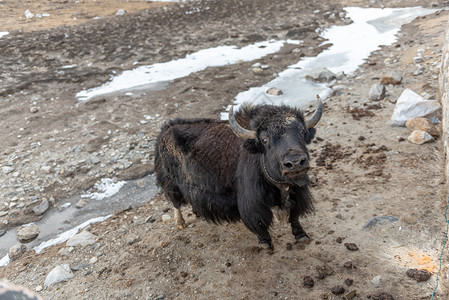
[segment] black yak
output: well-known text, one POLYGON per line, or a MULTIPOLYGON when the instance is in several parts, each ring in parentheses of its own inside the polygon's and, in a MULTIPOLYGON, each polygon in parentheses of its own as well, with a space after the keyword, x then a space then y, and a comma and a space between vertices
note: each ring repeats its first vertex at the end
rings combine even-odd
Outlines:
POLYGON ((322 102, 318 97, 318 107, 310 120, 305 120, 303 114, 299 109, 286 106, 258 105, 245 105, 234 115, 232 107, 229 116, 229 122, 210 119, 174 119, 164 125, 157 140, 155 158, 155 169, 157 180, 165 195, 175 206, 175 221, 178 228, 183 229, 186 225, 179 208, 184 204, 190 204, 195 214, 215 223, 242 221, 250 231, 257 235, 260 243, 269 249, 273 249, 269 230, 273 217, 273 209, 277 208, 287 213, 292 232, 296 239, 309 238, 298 221, 298 217, 314 210, 308 186, 309 153, 306 147, 313 139, 316 131, 314 127, 322 116, 322 102))

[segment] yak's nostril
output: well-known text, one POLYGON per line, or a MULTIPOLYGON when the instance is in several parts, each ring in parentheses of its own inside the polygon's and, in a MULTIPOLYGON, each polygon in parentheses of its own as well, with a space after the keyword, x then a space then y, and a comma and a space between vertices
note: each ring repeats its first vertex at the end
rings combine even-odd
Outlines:
POLYGON ((299 164, 301 167, 305 167, 309 164, 308 163, 307 159, 302 159, 299 163, 299 164))
POLYGON ((290 170, 293 169, 293 165, 294 166, 292 162, 288 162, 284 163, 285 170, 286 169, 290 170))

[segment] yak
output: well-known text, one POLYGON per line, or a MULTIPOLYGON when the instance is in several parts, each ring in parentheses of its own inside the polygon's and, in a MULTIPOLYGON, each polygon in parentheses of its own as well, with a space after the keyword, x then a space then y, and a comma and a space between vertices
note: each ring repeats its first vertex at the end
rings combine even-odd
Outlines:
POLYGON ((273 220, 273 212, 276 208, 286 213, 294 235, 297 240, 310 238, 299 223, 299 217, 314 210, 310 190, 308 174, 310 157, 306 147, 314 138, 316 131, 315 126, 322 116, 322 103, 318 96, 318 106, 313 116, 307 121, 300 109, 284 105, 279 106, 267 105, 243 105, 235 114, 232 107, 229 114, 229 121, 225 121, 205 118, 171 120, 164 124, 157 139, 155 154, 155 170, 157 182, 167 199, 171 201, 175 209, 175 224, 180 229, 184 229, 186 225, 180 209, 182 205, 190 204, 195 215, 215 223, 242 221, 247 228, 257 236, 260 244, 266 249, 273 250, 273 245, 269 230, 273 220))

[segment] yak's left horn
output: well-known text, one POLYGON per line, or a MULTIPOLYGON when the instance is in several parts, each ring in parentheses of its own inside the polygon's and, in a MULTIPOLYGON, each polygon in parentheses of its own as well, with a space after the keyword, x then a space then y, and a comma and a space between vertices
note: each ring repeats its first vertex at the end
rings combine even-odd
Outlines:
POLYGON ((255 131, 249 130, 246 129, 239 125, 235 118, 234 112, 233 110, 234 106, 231 106, 229 114, 229 123, 231 128, 235 135, 243 139, 256 139, 257 136, 255 131))
POLYGON ((323 105, 319 95, 317 95, 317 98, 318 106, 313 116, 309 119, 305 121, 306 127, 307 128, 309 129, 315 127, 321 118, 323 105))

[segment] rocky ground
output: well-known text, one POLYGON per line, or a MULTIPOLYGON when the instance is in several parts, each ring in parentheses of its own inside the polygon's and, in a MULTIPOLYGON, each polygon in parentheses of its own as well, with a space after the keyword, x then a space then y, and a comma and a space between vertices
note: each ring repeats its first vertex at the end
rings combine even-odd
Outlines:
MULTIPOLYGON (((343 299, 343 295, 356 291, 355 299, 429 299, 435 285, 445 228, 444 211, 445 201, 444 159, 441 139, 421 145, 409 143, 409 129, 387 125, 399 96, 406 87, 429 99, 439 99, 438 88, 439 61, 448 15, 445 11, 412 21, 403 27, 395 44, 373 53, 359 70, 334 82, 335 94, 326 101, 316 140, 311 146, 316 212, 301 222, 313 239, 309 245, 295 243, 286 225, 278 224, 273 228, 275 252, 260 251, 252 234, 241 223, 216 226, 187 214, 188 228, 179 232, 172 223, 172 209, 162 195, 150 200, 143 206, 119 212, 105 222, 92 225, 84 231, 92 234, 84 246, 66 243, 48 248, 38 255, 27 250, 0 271, 0 277, 28 287, 47 299, 116 299, 120 298, 151 299, 267 298, 272 299, 343 299), (386 85, 387 97, 379 101, 369 100, 369 89, 391 70, 404 77, 399 85, 386 85), (71 270, 68 282, 46 286, 44 282, 54 267, 67 264, 71 270), (431 278, 421 283, 407 276, 407 269, 426 269, 431 272, 431 278), (420 53, 423 62, 413 61, 420 53), (346 292, 336 296, 342 286, 346 292)), ((0 39, 0 118, 2 147, 0 181, 0 233, 40 218, 33 210, 40 203, 49 201, 48 211, 54 211, 66 197, 82 193, 101 178, 130 179, 153 173, 154 141, 164 120, 181 116, 218 117, 218 113, 240 92, 269 81, 278 73, 304 56, 316 56, 324 47, 316 29, 345 24, 349 20, 338 17, 344 6, 398 7, 409 6, 409 1, 329 1, 325 3, 304 1, 210 1, 156 6, 143 1, 117 2, 128 13, 118 16, 101 1, 89 5, 88 0, 62 7, 73 16, 87 11, 83 22, 67 24, 62 14, 58 24, 59 1, 43 1, 36 11, 55 13, 51 23, 44 18, 24 19, 22 12, 5 27, 11 33, 0 39), (225 44, 241 46, 271 38, 304 40, 302 45, 288 45, 279 52, 255 61, 208 69, 174 81, 165 90, 127 95, 111 95, 80 103, 74 95, 81 90, 99 85, 113 75, 134 67, 172 60, 201 49, 225 44), (269 65, 269 69, 258 75, 250 70, 255 62, 269 65)), ((444 299, 448 292, 447 263, 445 259, 435 299, 444 299)), ((32 8, 7 1, 0 1, 0 15, 32 8)), ((427 7, 444 7, 445 3, 418 0, 415 4, 427 7)))

